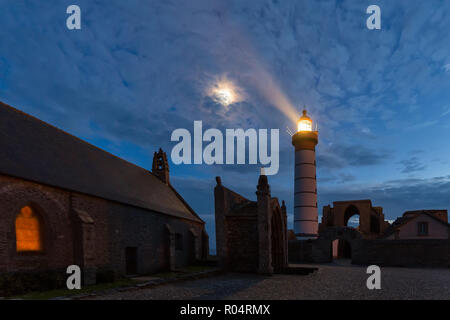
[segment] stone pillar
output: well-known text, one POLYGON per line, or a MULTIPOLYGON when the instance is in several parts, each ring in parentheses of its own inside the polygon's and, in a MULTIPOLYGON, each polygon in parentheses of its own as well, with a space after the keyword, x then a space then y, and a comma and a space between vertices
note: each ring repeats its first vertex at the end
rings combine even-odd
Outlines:
POLYGON ((271 248, 272 245, 271 240, 271 219, 272 211, 271 204, 270 185, 269 187, 267 176, 261 175, 259 178, 256 195, 257 195, 257 213, 258 235, 258 250, 259 254, 258 269, 258 273, 263 274, 272 274, 273 272, 271 248))

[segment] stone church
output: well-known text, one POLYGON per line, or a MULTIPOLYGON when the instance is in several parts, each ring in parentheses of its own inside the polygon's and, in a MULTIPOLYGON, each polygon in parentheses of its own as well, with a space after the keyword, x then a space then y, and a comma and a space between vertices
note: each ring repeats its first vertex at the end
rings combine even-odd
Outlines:
POLYGON ((99 268, 108 268, 119 274, 144 274, 182 267, 206 257, 208 253, 208 236, 205 230, 205 223, 192 209, 170 183, 169 170, 166 155, 161 149, 154 155, 152 172, 132 164, 10 106, 0 102, 0 273, 9 272, 45 270, 64 270, 70 265, 78 265, 82 268, 84 283, 94 283, 96 272, 99 268))

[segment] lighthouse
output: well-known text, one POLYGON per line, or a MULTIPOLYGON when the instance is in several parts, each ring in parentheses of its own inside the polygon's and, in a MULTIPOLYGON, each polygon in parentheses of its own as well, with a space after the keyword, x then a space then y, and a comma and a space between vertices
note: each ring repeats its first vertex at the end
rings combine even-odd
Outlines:
POLYGON ((295 170, 294 193, 294 232, 298 239, 313 239, 317 237, 318 231, 317 185, 316 184, 316 166, 315 147, 318 142, 318 131, 313 129, 313 121, 308 117, 306 109, 298 121, 297 127, 297 131, 292 137, 292 143, 295 148, 295 170))

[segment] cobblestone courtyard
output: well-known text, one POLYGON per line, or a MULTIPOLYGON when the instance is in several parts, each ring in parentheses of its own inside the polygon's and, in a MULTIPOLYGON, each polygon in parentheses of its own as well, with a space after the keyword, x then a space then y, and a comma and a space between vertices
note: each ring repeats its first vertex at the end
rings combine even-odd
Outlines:
POLYGON ((318 265, 319 271, 306 276, 296 275, 276 275, 268 277, 248 274, 225 274, 208 278, 188 281, 131 291, 119 292, 94 297, 90 299, 234 299, 238 300, 243 299, 450 299, 450 269, 395 268, 386 267, 381 269, 381 290, 367 290, 366 283, 367 276, 365 267, 351 265, 348 261, 339 261, 338 263, 318 265))

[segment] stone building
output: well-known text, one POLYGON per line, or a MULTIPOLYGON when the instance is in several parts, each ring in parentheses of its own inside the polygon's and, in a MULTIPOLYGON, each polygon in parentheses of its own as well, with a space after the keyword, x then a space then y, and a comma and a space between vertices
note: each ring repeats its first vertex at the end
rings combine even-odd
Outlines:
POLYGON ((287 223, 286 208, 284 202, 280 205, 277 198, 271 197, 267 176, 260 175, 256 193, 257 201, 251 201, 223 186, 220 177, 216 178, 217 184, 214 191, 215 203, 216 245, 219 266, 227 270, 242 272, 257 272, 263 274, 270 274, 283 271, 287 266, 287 223))
POLYGON ((430 210, 408 211, 391 225, 386 221, 381 207, 373 207, 370 200, 360 200, 356 201, 343 201, 333 202, 333 207, 324 206, 322 221, 319 227, 319 238, 305 241, 291 238, 289 242, 289 263, 296 263, 311 262, 320 263, 329 262, 336 258, 344 258, 351 259, 352 263, 365 265, 374 264, 381 266, 411 266, 450 267, 450 243, 447 210, 430 210), (359 226, 355 228, 348 226, 348 222, 354 216, 359 216, 359 226))
MULTIPOLYGON (((353 200, 351 201, 337 201, 333 202, 333 208, 329 205, 323 207, 322 221, 319 226, 319 232, 323 232, 332 227, 347 227, 350 219, 356 216, 359 218, 359 225, 357 229, 363 239, 374 239, 379 238, 388 227, 389 223, 385 221, 382 207, 376 207, 372 206, 371 200, 353 200)), ((351 258, 351 252, 352 250, 350 241, 341 237, 332 240, 332 254, 334 258, 351 258)))
POLYGON ((347 226, 350 219, 355 216, 359 216, 359 225, 358 230, 362 235, 363 238, 372 239, 379 237, 386 229, 389 225, 389 222, 385 221, 382 207, 376 207, 372 206, 371 200, 353 200, 351 201, 337 201, 333 202, 333 208, 329 205, 323 207, 322 219, 319 228, 319 232, 325 230, 327 227, 336 226, 342 227, 347 226))
POLYGON ((111 154, 31 116, 0 102, 0 273, 7 272, 64 269, 73 264, 81 266, 85 283, 94 283, 97 268, 108 268, 119 274, 143 274, 178 268, 203 258, 208 254, 208 237, 205 231, 205 224, 171 185, 169 179, 169 169, 165 153, 161 150, 154 155, 152 172, 144 169, 111 154))
POLYGON ((448 214, 447 210, 417 210, 415 211, 408 211, 394 221, 385 232, 383 236, 386 239, 394 240, 405 239, 450 239, 450 226, 448 222, 448 214))

